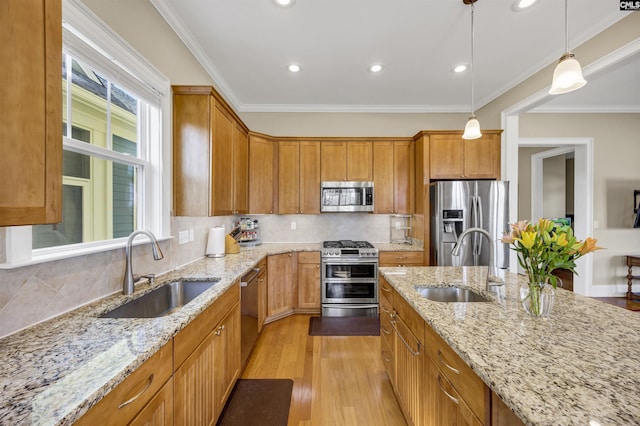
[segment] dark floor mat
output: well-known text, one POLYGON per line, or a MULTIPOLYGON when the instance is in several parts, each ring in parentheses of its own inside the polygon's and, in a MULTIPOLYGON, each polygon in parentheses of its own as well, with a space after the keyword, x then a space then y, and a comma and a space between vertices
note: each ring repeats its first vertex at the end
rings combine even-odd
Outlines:
POLYGON ((239 379, 234 388, 216 426, 287 426, 293 384, 293 380, 289 379, 239 379))
POLYGON ((309 336, 378 336, 380 333, 379 317, 353 316, 355 317, 311 317, 309 325, 309 336))

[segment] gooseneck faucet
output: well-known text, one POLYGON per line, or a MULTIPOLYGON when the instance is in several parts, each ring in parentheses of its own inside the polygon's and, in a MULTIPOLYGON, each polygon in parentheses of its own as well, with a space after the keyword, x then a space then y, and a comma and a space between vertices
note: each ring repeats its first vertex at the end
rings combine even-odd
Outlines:
POLYGON ((131 233, 127 241, 125 250, 126 258, 126 264, 125 273, 123 281, 123 295, 131 295, 134 291, 134 285, 138 278, 139 277, 134 276, 132 268, 132 242, 137 235, 144 234, 150 239, 152 244, 151 246, 154 260, 159 260, 163 258, 163 254, 156 238, 150 231, 142 230, 138 230, 131 233))
POLYGON ((500 278, 499 278, 495 264, 494 258, 495 242, 489 233, 485 229, 474 227, 467 229, 460 234, 451 252, 453 255, 458 256, 460 253, 462 240, 469 234, 477 232, 485 236, 489 243, 489 251, 488 268, 486 282, 486 291, 492 291, 494 290, 490 287, 503 285, 504 281, 500 278))

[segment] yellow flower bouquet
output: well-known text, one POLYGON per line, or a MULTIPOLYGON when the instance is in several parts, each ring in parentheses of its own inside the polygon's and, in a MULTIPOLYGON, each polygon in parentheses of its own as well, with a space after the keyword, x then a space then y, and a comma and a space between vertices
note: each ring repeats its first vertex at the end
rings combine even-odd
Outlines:
POLYGON ((567 225, 559 225, 548 219, 540 219, 536 225, 523 220, 511 225, 511 232, 504 235, 502 239, 503 243, 510 244, 512 249, 517 252, 519 264, 525 271, 528 277, 529 287, 527 294, 522 295, 522 302, 532 315, 541 316, 545 307, 541 295, 545 285, 549 284, 556 288, 559 279, 551 273, 557 269, 566 269, 575 273, 576 262, 580 257, 601 248, 596 245, 597 241, 589 237, 582 241, 578 240, 573 234, 571 227, 567 225))

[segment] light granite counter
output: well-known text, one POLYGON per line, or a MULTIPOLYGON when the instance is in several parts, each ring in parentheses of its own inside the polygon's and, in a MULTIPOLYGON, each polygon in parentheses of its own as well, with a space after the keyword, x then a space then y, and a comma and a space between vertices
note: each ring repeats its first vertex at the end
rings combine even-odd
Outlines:
POLYGON ((548 319, 534 318, 527 315, 518 300, 519 283, 526 283, 525 277, 509 273, 498 297, 487 303, 439 303, 420 297, 414 285, 437 286, 459 285, 469 287, 485 295, 486 267, 415 267, 411 268, 380 268, 380 272, 397 291, 482 379, 528 425, 639 425, 640 419, 640 314, 560 289, 556 290, 556 303, 551 315, 548 319))
POLYGON ((9 336, 0 340, 0 425, 70 425, 117 385, 209 306, 239 278, 257 264, 264 256, 295 251, 320 251, 320 244, 265 244, 251 248, 242 248, 240 253, 214 259, 202 259, 158 278, 154 284, 137 285, 133 296, 113 295, 64 315, 9 336), (219 279, 218 283, 177 312, 166 317, 147 319, 105 319, 98 316, 165 283, 178 278, 211 280, 219 279))

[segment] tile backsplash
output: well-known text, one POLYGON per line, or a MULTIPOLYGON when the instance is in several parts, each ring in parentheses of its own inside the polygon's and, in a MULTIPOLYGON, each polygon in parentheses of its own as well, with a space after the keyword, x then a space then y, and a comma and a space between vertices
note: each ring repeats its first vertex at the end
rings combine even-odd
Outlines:
MULTIPOLYGON (((121 291, 125 262, 124 248, 12 269, 0 270, 0 337, 4 336, 72 310, 108 295, 121 291)), ((249 215, 259 221, 262 242, 306 242, 315 243, 327 240, 349 239, 376 242, 390 242, 390 220, 388 215, 378 215, 356 213, 305 215, 249 215), (294 221, 296 230, 291 228, 294 221)), ((165 258, 154 262, 150 248, 143 244, 134 247, 132 260, 134 272, 139 275, 151 273, 159 274, 172 270, 204 256, 209 228, 223 224, 229 233, 237 216, 207 218, 175 217, 171 219, 171 234, 177 237, 160 243, 165 258), (177 236, 179 231, 194 229, 194 241, 179 246, 177 236)), ((0 227, 0 263, 6 262, 6 230, 0 227)))

